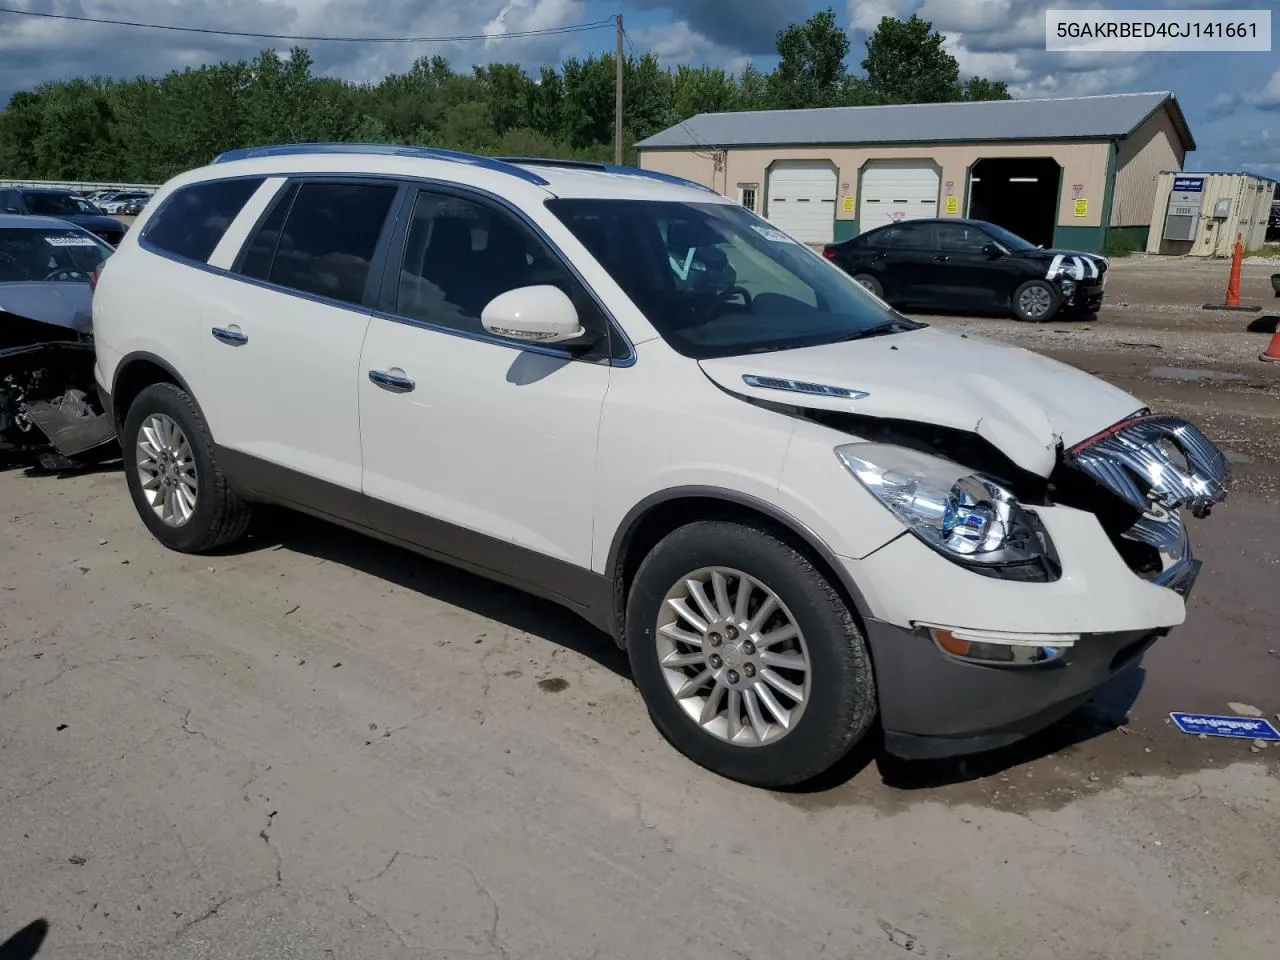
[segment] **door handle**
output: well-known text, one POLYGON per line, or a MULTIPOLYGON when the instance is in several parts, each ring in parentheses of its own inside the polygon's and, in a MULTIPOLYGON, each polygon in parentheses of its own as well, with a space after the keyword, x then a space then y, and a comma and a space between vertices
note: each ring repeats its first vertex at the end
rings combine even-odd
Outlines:
POLYGON ((944 262, 949 261, 950 258, 949 255, 939 254, 941 255, 935 255, 932 259, 936 262, 944 262))
POLYGON ((214 327, 211 331, 212 335, 221 342, 231 345, 237 346, 242 345, 248 342, 248 336, 235 327, 229 328, 214 327))
POLYGON ((377 370, 369 370, 368 376, 373 383, 385 389, 395 392, 410 392, 414 390, 416 385, 413 380, 395 373, 377 370))

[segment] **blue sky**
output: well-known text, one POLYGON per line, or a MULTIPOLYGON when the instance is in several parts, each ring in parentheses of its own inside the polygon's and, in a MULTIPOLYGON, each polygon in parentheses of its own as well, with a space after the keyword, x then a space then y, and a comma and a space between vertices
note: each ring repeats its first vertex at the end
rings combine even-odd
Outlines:
MULTIPOLYGON (((498 39, 505 32, 590 22, 621 12, 635 49, 653 49, 667 65, 708 63, 738 70, 748 62, 770 69, 777 30, 830 5, 854 42, 849 65, 858 73, 866 36, 883 15, 906 16, 917 11, 943 32, 963 71, 1005 80, 1018 97, 1066 96, 1144 90, 1172 90, 1181 102, 1199 147, 1186 162, 1191 169, 1247 169, 1280 178, 1280 46, 1268 53, 1051 54, 1044 50, 1044 10, 1050 7, 1276 9, 1276 0, 1122 0, 1112 3, 1047 0, 7 0, 3 5, 31 10, 275 33, 418 36, 488 33, 493 40, 450 44, 309 44, 319 71, 360 81, 375 79, 425 54, 443 54, 459 67, 496 60, 519 62, 532 69, 569 55, 612 49, 612 30, 564 36, 498 39)), ((0 102, 16 90, 47 80, 90 74, 128 76, 255 54, 266 42, 83 25, 0 15, 0 102)))

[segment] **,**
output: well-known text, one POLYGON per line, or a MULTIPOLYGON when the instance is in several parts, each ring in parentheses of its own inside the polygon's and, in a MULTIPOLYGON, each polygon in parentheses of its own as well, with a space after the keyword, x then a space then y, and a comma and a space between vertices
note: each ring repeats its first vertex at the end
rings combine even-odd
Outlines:
POLYGON ((700 185, 624 167, 530 159, 507 161, 408 147, 309 144, 240 150, 165 183, 104 269, 93 300, 97 385, 124 444, 129 494, 145 527, 169 549, 195 554, 241 539, 259 503, 296 508, 551 600, 579 613, 623 647, 652 719, 677 750, 711 771, 753 785, 775 787, 811 780, 871 735, 907 758, 958 754, 1010 744, 1065 715, 1182 620, 1199 571, 1188 528, 1228 494, 1224 455, 1195 427, 1085 373, 1025 351, 951 334, 908 319, 786 232, 700 185))
POLYGON ((1020 321, 1041 322, 1066 313, 1092 315, 1101 307, 1109 262, 1103 257, 1078 251, 1043 249, 1002 227, 985 221, 952 218, 907 220, 869 231, 842 243, 825 245, 823 255, 853 276, 856 281, 895 307, 1007 312, 1020 321))

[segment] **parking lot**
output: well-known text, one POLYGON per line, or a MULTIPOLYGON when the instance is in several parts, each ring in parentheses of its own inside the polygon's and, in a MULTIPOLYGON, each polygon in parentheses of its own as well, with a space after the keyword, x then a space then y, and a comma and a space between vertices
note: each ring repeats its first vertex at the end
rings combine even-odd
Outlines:
MULTIPOLYGON (((1260 314, 1203 311, 1226 291, 1226 264, 1137 259, 1115 262, 1098 320, 1027 325, 991 318, 926 318, 1029 347, 1101 375, 1159 408, 1191 417, 1231 454, 1237 483, 1227 503, 1191 529, 1205 566, 1184 625, 1095 702, 1042 735, 1008 750, 958 761, 906 764, 863 750, 826 782, 785 794, 742 788, 687 763, 655 732, 613 643, 559 608, 304 518, 267 514, 241 549, 211 558, 168 554, 139 524, 117 466, 63 478, 13 469, 0 474, 0 941, 41 917, 52 925, 42 958, 555 958, 858 958, 1267 957, 1280 937, 1279 747, 1182 735, 1166 719, 1171 710, 1280 714, 1280 636, 1274 625, 1280 556, 1280 365, 1257 360, 1270 336, 1245 330, 1260 314)), ((1280 314, 1267 277, 1280 265, 1246 265, 1242 299, 1280 314)))

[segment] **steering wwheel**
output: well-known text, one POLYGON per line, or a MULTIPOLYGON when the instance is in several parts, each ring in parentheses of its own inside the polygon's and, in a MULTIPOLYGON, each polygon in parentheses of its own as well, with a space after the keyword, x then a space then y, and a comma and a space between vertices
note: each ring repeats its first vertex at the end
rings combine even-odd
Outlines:
POLYGON ((746 311, 752 312, 752 296, 748 291, 740 286, 734 286, 711 290, 689 291, 685 293, 683 299, 689 310, 687 317, 681 318, 673 316, 668 318, 668 322, 680 329, 700 326, 708 322, 723 311, 724 306, 738 296, 742 297, 746 311))
POLYGON ((72 281, 87 279, 87 275, 82 271, 72 268, 62 267, 51 272, 44 277, 44 282, 52 282, 61 279, 72 281))

